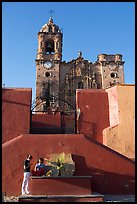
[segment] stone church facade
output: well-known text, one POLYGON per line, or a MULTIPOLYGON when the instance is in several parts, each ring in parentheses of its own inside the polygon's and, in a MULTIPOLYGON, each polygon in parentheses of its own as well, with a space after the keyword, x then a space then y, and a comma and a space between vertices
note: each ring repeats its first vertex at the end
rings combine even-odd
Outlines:
POLYGON ((97 61, 93 62, 84 59, 80 50, 78 53, 78 57, 68 62, 62 61, 62 47, 63 35, 60 29, 53 21, 51 16, 49 20, 42 28, 38 34, 38 47, 36 61, 36 104, 35 111, 45 111, 49 110, 49 109, 53 111, 57 110, 62 111, 68 111, 75 110, 76 96, 76 89, 106 89, 116 84, 124 84, 124 62, 121 54, 99 54, 97 57, 97 61))

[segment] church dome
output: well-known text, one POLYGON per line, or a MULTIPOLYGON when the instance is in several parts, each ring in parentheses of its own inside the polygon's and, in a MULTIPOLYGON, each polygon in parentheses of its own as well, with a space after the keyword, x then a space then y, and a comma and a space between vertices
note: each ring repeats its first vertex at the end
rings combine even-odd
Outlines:
POLYGON ((40 32, 42 32, 51 33, 49 32, 53 33, 58 34, 56 33, 61 33, 61 30, 58 28, 60 27, 55 24, 54 23, 53 19, 54 18, 50 17, 48 22, 41 28, 40 32))

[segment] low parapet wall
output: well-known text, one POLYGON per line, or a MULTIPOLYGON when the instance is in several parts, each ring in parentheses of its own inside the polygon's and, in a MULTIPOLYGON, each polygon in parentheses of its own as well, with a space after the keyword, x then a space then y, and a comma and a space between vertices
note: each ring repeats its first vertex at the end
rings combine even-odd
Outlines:
POLYGON ((52 176, 50 177, 46 176, 42 176, 36 177, 38 176, 33 176, 31 177, 30 186, 30 191, 31 195, 45 195, 45 191, 46 193, 46 195, 79 195, 81 194, 86 195, 90 195, 91 193, 91 176, 52 176), (38 187, 39 185, 39 189, 38 187), (55 187, 56 186, 58 187, 55 187))

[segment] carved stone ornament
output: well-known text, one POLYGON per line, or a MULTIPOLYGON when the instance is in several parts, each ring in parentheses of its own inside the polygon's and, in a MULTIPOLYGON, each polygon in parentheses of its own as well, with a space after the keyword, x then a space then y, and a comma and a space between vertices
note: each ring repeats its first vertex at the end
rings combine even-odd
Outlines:
POLYGON ((78 68, 76 70, 76 76, 81 76, 81 70, 82 69, 78 68))
POLYGON ((111 70, 114 71, 118 71, 119 69, 119 67, 117 66, 113 69, 111 70))

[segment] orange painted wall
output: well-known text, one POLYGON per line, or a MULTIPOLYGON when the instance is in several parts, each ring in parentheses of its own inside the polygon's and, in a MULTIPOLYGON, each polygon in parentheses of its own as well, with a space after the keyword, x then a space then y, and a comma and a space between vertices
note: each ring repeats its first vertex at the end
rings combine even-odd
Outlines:
POLYGON ((76 95, 76 106, 78 112, 79 107, 81 112, 79 117, 77 117, 77 132, 82 133, 105 145, 114 150, 131 159, 135 159, 135 85, 129 85, 123 84, 125 85, 117 85, 108 89, 104 90, 77 90, 76 95))
POLYGON ((77 111, 79 108, 81 112, 79 117, 77 117, 77 131, 78 133, 82 133, 88 136, 89 136, 95 140, 101 142, 99 143, 103 143, 103 129, 109 127, 110 124, 109 119, 109 109, 108 96, 105 90, 97 89, 96 90, 92 89, 93 90, 77 90, 76 93, 76 105, 77 111))
POLYGON ((104 130, 103 134, 104 140, 104 144, 125 156, 130 158, 133 159, 135 158, 135 85, 129 85, 123 84, 125 85, 118 85, 114 87, 107 89, 106 91, 108 94, 109 100, 113 101, 112 100, 114 97, 113 103, 111 102, 109 107, 110 111, 108 112, 112 113, 113 111, 113 114, 111 114, 111 118, 110 127, 104 130))
POLYGON ((3 88, 2 91, 2 143, 14 138, 19 135, 25 133, 29 133, 30 123, 30 108, 31 104, 32 90, 29 88, 3 88))
POLYGON ((134 182, 135 176, 135 163, 127 158, 95 141, 89 137, 87 137, 82 134, 65 134, 39 135, 25 134, 4 143, 2 147, 2 192, 6 192, 8 196, 9 195, 20 195, 21 191, 21 185, 23 177, 23 162, 27 154, 32 154, 33 158, 32 162, 34 167, 38 157, 45 157, 53 153, 71 153, 76 166, 75 175, 81 175, 86 176, 90 175, 93 176, 91 180, 92 191, 104 194, 134 194, 135 190, 134 182), (8 169, 7 166, 7 160, 8 162, 8 169))

